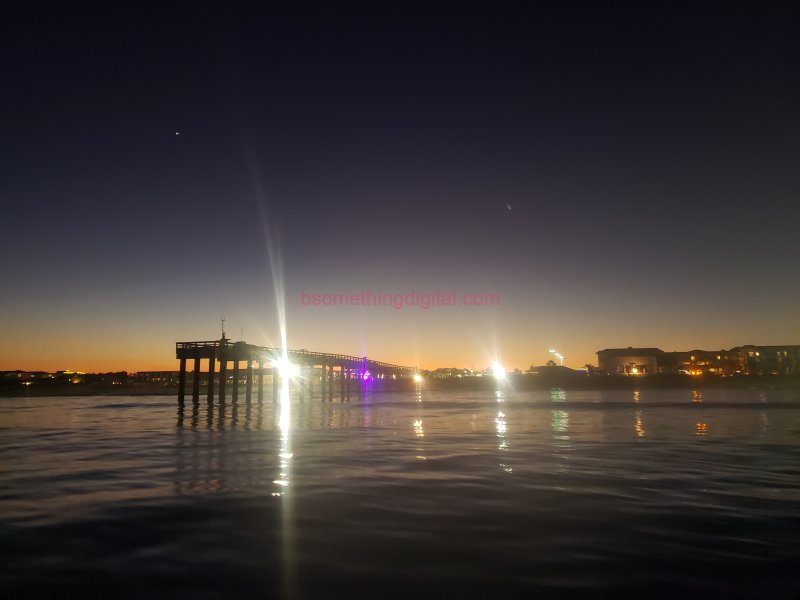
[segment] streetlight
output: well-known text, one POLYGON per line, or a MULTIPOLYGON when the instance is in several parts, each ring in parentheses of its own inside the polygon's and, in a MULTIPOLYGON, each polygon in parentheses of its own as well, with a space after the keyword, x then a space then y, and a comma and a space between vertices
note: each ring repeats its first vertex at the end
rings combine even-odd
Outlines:
POLYGON ((284 357, 278 357, 271 362, 271 366, 276 369, 277 369, 281 377, 285 380, 291 379, 297 375, 299 371, 298 367, 289 361, 288 357, 282 356, 284 357))
POLYGON ((492 367, 492 372, 494 376, 497 380, 502 380, 506 378, 506 371, 500 363, 496 361, 492 363, 491 369, 492 367))
POLYGON ((555 349, 551 348, 550 347, 549 352, 549 353, 553 354, 555 358, 557 358, 559 362, 560 365, 563 366, 564 356, 556 351, 555 349))

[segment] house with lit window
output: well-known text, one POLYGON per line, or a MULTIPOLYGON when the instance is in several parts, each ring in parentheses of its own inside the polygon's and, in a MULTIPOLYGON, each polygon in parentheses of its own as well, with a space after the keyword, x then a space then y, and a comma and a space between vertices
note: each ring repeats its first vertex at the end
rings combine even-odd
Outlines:
POLYGON ((638 348, 631 347, 623 349, 606 349, 597 352, 599 369, 603 373, 637 376, 659 373, 659 360, 666 354, 658 348, 638 348))
POLYGON ((746 372, 756 374, 800 374, 800 345, 778 346, 760 346, 748 345, 732 349, 738 352, 741 365, 746 372))
POLYGON ((606 349, 597 352, 599 369, 601 373, 638 376, 656 374, 679 374, 728 376, 746 374, 762 375, 766 374, 787 375, 800 373, 800 345, 774 346, 761 346, 747 345, 726 350, 700 350, 665 352, 657 348, 642 348, 606 349))

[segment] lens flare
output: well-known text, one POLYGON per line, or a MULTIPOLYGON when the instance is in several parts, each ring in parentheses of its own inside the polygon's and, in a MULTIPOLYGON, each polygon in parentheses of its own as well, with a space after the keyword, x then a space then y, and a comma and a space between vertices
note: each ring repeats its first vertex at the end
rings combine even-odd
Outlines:
POLYGON ((502 380, 506 378, 506 372, 503 366, 498 362, 493 362, 491 367, 494 377, 498 380, 502 380))
POLYGON ((294 377, 298 375, 299 371, 298 367, 289 361, 288 356, 285 355, 285 348, 284 351, 284 355, 273 360, 270 364, 273 368, 277 369, 279 374, 283 380, 287 382, 294 377))

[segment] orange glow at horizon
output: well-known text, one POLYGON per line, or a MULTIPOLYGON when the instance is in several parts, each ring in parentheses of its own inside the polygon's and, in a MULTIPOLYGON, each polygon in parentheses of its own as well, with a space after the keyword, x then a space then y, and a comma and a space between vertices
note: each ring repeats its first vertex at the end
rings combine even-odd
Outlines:
MULTIPOLYGON (((74 338, 52 338, 44 344, 41 339, 19 338, 0 347, 0 370, 46 371, 79 370, 90 373, 126 371, 130 373, 148 371, 173 371, 178 369, 178 361, 175 357, 175 341, 185 341, 215 339, 213 335, 182 336, 170 338, 131 339, 128 344, 116 339, 102 339, 102 335, 76 344, 74 338)), ((472 345, 444 340, 434 340, 417 353, 390 343, 368 343, 365 353, 370 359, 427 370, 448 367, 482 370, 490 368, 493 361, 493 353, 477 344, 472 345)), ((534 365, 544 365, 549 358, 546 347, 527 349, 510 345, 501 354, 504 366, 510 371, 518 368, 523 371, 534 365)), ((361 345, 354 343, 337 342, 326 337, 317 344, 305 339, 289 344, 291 350, 305 349, 317 352, 337 353, 361 356, 361 345)), ((567 366, 580 369, 587 363, 596 363, 596 356, 591 348, 573 361, 567 360, 567 366)), ((249 339, 245 336, 246 342, 262 346, 279 346, 266 339, 249 339)))
MULTIPOLYGON (((767 325, 720 320, 717 328, 705 331, 696 324, 682 329, 649 319, 633 321, 627 317, 594 319, 577 310, 567 310, 562 314, 524 305, 515 306, 510 303, 490 309, 444 309, 424 311, 403 311, 372 309, 305 310, 296 303, 287 305, 288 348, 368 357, 376 360, 428 370, 446 367, 484 370, 497 360, 509 371, 543 365, 552 358, 548 350, 556 346, 565 357, 564 365, 574 369, 597 364, 597 351, 605 348, 658 347, 666 351, 694 348, 726 348, 747 343, 764 345, 786 343, 783 322, 767 325)), ((191 303, 189 309, 173 298, 152 297, 148 303, 93 305, 72 311, 56 305, 49 314, 34 306, 23 306, 12 319, 1 323, 0 370, 53 371, 69 369, 90 372, 176 371, 175 342, 220 339, 219 313, 227 315, 227 337, 260 346, 280 347, 280 336, 274 319, 275 309, 268 299, 247 304, 230 295, 216 310, 191 303)))

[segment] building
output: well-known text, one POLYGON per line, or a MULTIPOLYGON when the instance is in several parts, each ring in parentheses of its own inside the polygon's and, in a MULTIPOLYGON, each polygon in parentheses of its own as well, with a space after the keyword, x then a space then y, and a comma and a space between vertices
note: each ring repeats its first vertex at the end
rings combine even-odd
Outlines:
POLYGON ((435 379, 446 379, 459 378, 472 377, 476 375, 476 373, 470 369, 462 368, 439 368, 429 373, 429 377, 435 379))
POLYGON ((157 384, 165 386, 178 385, 179 379, 179 371, 139 371, 132 376, 135 383, 157 384))
POLYGON ((788 375, 800 373, 800 345, 774 346, 761 346, 747 345, 725 350, 705 350, 697 349, 689 351, 665 352, 657 348, 642 348, 606 349, 597 352, 599 371, 606 374, 638 375, 663 374, 713 375, 719 376, 781 374, 788 375))
POLYGON ((606 349, 597 352, 599 369, 602 373, 628 375, 646 375, 659 373, 659 361, 663 360, 664 352, 657 348, 636 348, 630 347, 623 349, 606 349))
POLYGON ((738 351, 743 369, 748 373, 763 374, 795 374, 800 373, 800 345, 786 346, 759 346, 748 345, 733 349, 738 351))

